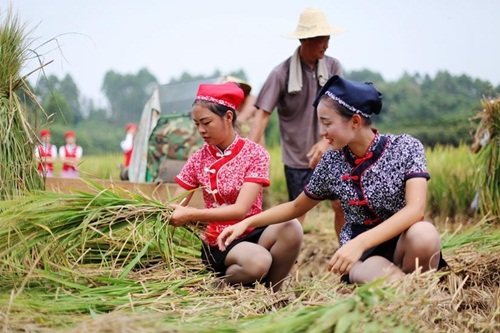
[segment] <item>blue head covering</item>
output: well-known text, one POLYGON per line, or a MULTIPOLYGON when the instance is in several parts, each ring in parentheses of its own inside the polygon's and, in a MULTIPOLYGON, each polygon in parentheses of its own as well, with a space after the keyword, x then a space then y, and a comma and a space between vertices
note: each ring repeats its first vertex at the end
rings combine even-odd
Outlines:
POLYGON ((382 95, 370 82, 361 83, 347 80, 335 75, 330 78, 321 89, 314 101, 313 105, 316 109, 322 96, 325 95, 334 100, 352 112, 357 113, 368 118, 373 114, 379 114, 382 106, 382 95))

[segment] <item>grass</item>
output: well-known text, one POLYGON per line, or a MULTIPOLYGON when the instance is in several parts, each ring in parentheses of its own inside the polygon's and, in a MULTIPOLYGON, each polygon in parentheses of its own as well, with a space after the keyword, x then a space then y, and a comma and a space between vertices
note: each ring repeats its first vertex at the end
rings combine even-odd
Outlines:
POLYGON ((428 186, 428 211, 430 215, 439 217, 442 219, 468 215, 470 207, 476 192, 474 181, 476 174, 475 161, 475 157, 466 145, 462 145, 457 148, 446 146, 437 146, 426 151, 428 169, 431 176, 428 186))
MULTIPOLYGON (((119 180, 120 169, 119 165, 123 163, 124 159, 123 154, 118 153, 103 155, 85 155, 85 150, 78 167, 80 173, 80 177, 90 179, 98 178, 97 179, 119 180)), ((57 178, 61 173, 62 164, 60 160, 57 160, 54 164, 54 174, 57 178)))

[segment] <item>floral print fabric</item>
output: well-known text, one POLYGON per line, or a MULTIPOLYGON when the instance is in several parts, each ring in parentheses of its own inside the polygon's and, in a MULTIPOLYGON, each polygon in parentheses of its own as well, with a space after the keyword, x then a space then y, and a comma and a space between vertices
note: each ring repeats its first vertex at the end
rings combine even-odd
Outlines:
POLYGON ((408 135, 381 135, 375 130, 375 136, 364 158, 356 158, 347 146, 339 150, 330 150, 325 153, 305 188, 305 194, 315 200, 333 199, 335 195, 339 197, 345 214, 345 224, 341 231, 340 242, 341 246, 356 236, 386 220, 405 206, 405 186, 407 180, 416 177, 430 178, 427 170, 424 148, 420 141, 408 135))

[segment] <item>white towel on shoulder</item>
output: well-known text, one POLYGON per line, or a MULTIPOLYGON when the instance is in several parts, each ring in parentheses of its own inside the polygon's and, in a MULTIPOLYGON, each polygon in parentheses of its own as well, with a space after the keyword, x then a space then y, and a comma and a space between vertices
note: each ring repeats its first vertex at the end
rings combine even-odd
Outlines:
MULTIPOLYGON (((293 94, 301 91, 302 87, 302 75, 301 60, 299 55, 299 51, 300 47, 298 47, 292 56, 290 64, 289 74, 288 89, 288 93, 293 94)), ((318 61, 316 77, 320 86, 324 85, 328 79, 328 69, 324 58, 318 61)))

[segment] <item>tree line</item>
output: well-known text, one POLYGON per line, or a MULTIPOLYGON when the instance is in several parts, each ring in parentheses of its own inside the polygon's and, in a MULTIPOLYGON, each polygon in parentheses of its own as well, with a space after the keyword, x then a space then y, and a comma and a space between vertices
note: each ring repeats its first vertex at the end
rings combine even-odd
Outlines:
MULTIPOLYGON (((481 99, 500 96, 500 85, 495 87, 490 82, 472 78, 466 75, 455 76, 445 71, 438 72, 435 76, 405 73, 398 80, 386 81, 381 74, 366 69, 357 71, 347 71, 344 76, 351 80, 363 82, 372 82, 383 95, 383 108, 381 114, 374 117, 374 125, 383 132, 400 133, 409 133, 420 139, 427 147, 440 144, 457 146, 461 143, 469 143, 472 139, 471 132, 476 126, 469 120, 481 107, 481 99)), ((101 88, 107 102, 107 107, 96 106, 94 101, 83 96, 70 74, 60 78, 54 75, 45 76, 30 88, 36 98, 36 102, 28 97, 24 97, 30 121, 36 128, 48 127, 52 130, 53 142, 57 145, 62 145, 65 131, 69 129, 76 131, 78 143, 84 147, 86 154, 102 154, 120 152, 119 143, 124 137, 124 126, 128 123, 138 123, 145 103, 150 97, 155 86, 161 84, 149 70, 143 68, 134 74, 128 73, 124 74, 110 70, 104 76, 101 88), (42 107, 43 113, 35 103, 42 107)), ((279 144, 279 135, 276 115, 274 114, 266 131, 266 143, 271 146, 279 144)), ((196 76, 184 71, 178 78, 173 78, 167 83, 183 82, 221 76, 217 69, 211 76, 196 76)), ((246 74, 242 69, 228 74, 247 80, 246 74)))

